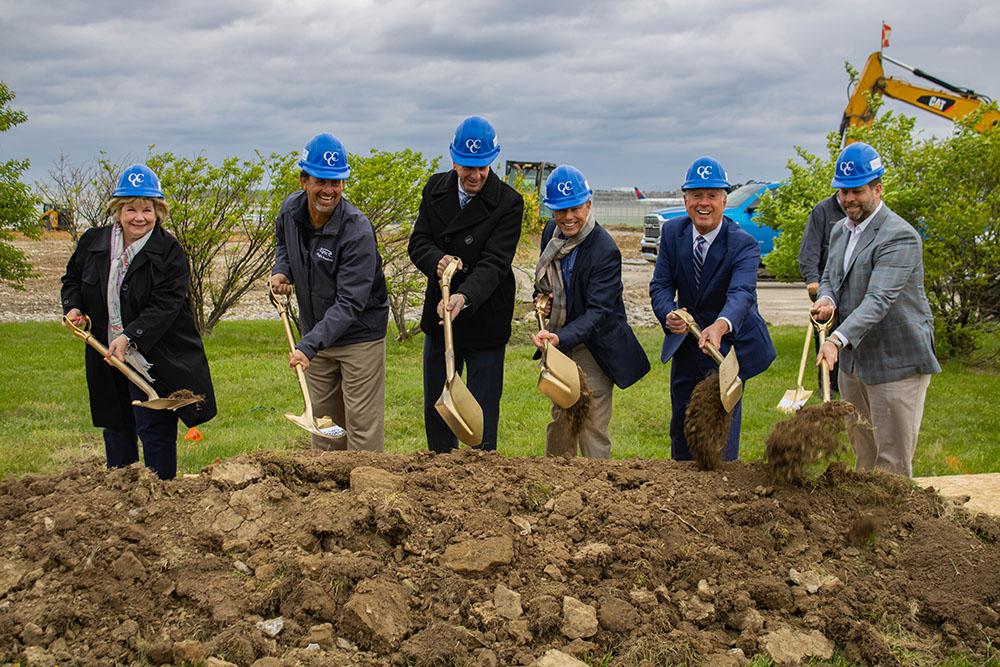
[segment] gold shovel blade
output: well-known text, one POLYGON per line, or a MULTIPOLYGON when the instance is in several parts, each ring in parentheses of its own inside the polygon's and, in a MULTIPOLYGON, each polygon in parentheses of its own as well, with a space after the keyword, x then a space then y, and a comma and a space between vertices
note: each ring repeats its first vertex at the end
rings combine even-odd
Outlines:
POLYGON ((297 415, 290 413, 285 413, 285 417, 292 423, 314 435, 331 440, 338 440, 346 437, 346 432, 335 426, 330 418, 321 418, 314 422, 304 415, 297 415))
POLYGON ((800 386, 793 390, 787 390, 777 406, 778 410, 788 413, 794 412, 802 408, 812 395, 812 390, 807 390, 800 386))
POLYGON ((546 345, 542 357, 542 366, 537 385, 540 392, 546 396, 561 408, 567 409, 577 403, 581 396, 580 377, 578 366, 570 357, 551 345, 546 345))
POLYGON ((739 367, 734 348, 730 348, 729 352, 723 359, 719 367, 720 397, 726 412, 731 412, 742 397, 743 389, 743 384, 739 376, 739 367))
POLYGON ((483 443, 483 415, 481 407, 457 374, 456 374, 452 382, 446 382, 441 395, 434 406, 442 418, 456 436, 460 442, 470 446, 477 446, 483 443))
POLYGON ((173 398, 159 397, 142 401, 132 401, 132 405, 158 410, 162 410, 166 409, 173 410, 177 410, 186 406, 196 404, 204 400, 200 397, 184 398, 173 398))

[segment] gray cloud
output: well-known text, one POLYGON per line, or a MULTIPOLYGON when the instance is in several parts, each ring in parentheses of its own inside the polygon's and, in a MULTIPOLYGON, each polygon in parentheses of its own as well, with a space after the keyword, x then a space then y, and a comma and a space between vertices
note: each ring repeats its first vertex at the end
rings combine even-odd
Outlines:
MULTIPOLYGON (((1 136, 0 152, 32 159, 31 178, 41 178, 61 151, 80 162, 104 149, 113 155, 143 156, 148 144, 185 154, 204 152, 210 158, 297 149, 317 131, 333 131, 355 152, 406 147, 443 156, 457 121, 473 112, 487 116, 498 128, 505 158, 570 162, 581 168, 597 188, 630 185, 658 189, 675 188, 687 163, 702 152, 721 159, 734 178, 782 178, 796 143, 816 152, 824 149, 826 134, 837 128, 846 97, 845 59, 859 67, 878 43, 880 20, 893 24, 891 55, 952 82, 1000 96, 996 40, 1000 9, 970 0, 924 6, 897 0, 878 4, 851 0, 798 3, 787 0, 755 0, 748 2, 635 0, 613 3, 586 0, 539 3, 527 0, 470 3, 342 0, 286 3, 185 0, 177 3, 71 2, 26 3, 0 0, 0 76, 18 95, 15 105, 29 113, 29 123, 1 136)), ((918 115, 918 125, 925 133, 948 133, 948 122, 918 115)), ((913 115, 921 113, 891 101, 886 107, 913 115)))

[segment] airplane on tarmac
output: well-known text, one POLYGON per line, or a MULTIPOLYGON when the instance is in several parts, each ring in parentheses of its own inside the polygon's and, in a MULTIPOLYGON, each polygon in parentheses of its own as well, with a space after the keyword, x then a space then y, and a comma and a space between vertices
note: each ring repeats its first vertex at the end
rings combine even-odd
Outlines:
POLYGON ((683 198, 676 197, 656 198, 652 198, 646 197, 638 187, 633 186, 633 190, 637 200, 641 201, 644 204, 651 204, 663 205, 664 207, 673 206, 679 206, 683 205, 683 198))

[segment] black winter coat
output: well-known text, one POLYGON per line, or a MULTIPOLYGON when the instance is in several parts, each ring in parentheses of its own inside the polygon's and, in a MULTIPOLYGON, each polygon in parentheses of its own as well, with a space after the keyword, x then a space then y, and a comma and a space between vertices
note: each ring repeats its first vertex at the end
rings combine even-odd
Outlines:
POLYGON ((456 348, 485 349, 505 346, 511 335, 511 325, 516 291, 512 262, 520 237, 523 214, 523 200, 520 194, 502 181, 492 170, 481 190, 463 209, 459 206, 457 173, 453 170, 433 175, 424 188, 418 216, 408 246, 409 255, 415 266, 428 277, 421 321, 422 332, 436 339, 444 339, 436 310, 441 294, 436 266, 445 254, 461 257, 463 268, 452 279, 451 292, 464 294, 470 304, 455 320, 453 329, 456 348))
MULTIPOLYGON (((204 423, 216 415, 217 409, 208 363, 188 300, 189 268, 186 256, 177 240, 157 224, 146 244, 129 265, 122 284, 120 299, 124 332, 152 366, 148 373, 156 380, 151 384, 161 398, 183 388, 204 396, 204 402, 177 410, 178 417, 188 426, 204 423)), ((91 318, 93 336, 107 347, 108 311, 106 298, 110 269, 111 225, 89 230, 80 238, 62 279, 61 299, 64 314, 75 307, 91 318)), ((86 345, 85 361, 93 424, 98 427, 124 430, 112 373, 120 372, 104 361, 96 351, 86 345)))

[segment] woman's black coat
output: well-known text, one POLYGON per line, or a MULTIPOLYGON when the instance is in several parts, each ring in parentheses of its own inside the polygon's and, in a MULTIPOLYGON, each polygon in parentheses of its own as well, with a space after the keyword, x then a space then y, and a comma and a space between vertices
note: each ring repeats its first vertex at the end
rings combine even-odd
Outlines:
MULTIPOLYGON (((157 224, 146 244, 133 260, 125 274, 120 293, 121 312, 124 332, 152 366, 148 373, 156 380, 151 384, 160 397, 164 397, 177 390, 186 389, 205 397, 203 403, 178 410, 178 416, 188 427, 200 424, 215 416, 217 409, 208 363, 187 296, 189 273, 187 258, 178 241, 157 224)), ((61 293, 63 312, 76 308, 91 318, 93 336, 107 347, 108 311, 106 298, 110 269, 110 246, 112 225, 88 230, 80 239, 68 263, 61 293)), ((95 426, 119 430, 125 430, 112 375, 119 372, 111 366, 91 347, 86 346, 86 372, 90 398, 92 419, 95 426)))

